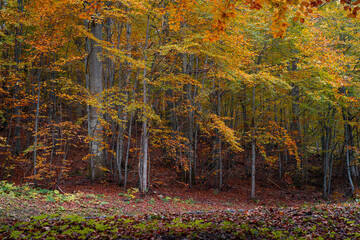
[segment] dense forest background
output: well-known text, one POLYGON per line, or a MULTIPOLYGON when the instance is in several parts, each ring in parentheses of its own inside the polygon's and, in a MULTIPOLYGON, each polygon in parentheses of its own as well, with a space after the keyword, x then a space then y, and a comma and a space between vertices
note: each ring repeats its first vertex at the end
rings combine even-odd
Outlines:
POLYGON ((348 196, 354 194, 359 184, 359 56, 359 21, 356 17, 359 8, 349 2, 339 2, 251 1, 160 1, 137 0, 128 1, 112 0, 105 1, 55 0, 0 0, 0 179, 18 179, 55 188, 63 181, 79 176, 86 176, 93 182, 106 180, 116 182, 122 186, 137 186, 145 194, 151 186, 153 174, 166 168, 189 187, 200 184, 223 189, 240 179, 252 179, 252 197, 256 197, 255 182, 276 179, 283 185, 296 187, 313 186, 322 189, 325 199, 336 190, 348 196))

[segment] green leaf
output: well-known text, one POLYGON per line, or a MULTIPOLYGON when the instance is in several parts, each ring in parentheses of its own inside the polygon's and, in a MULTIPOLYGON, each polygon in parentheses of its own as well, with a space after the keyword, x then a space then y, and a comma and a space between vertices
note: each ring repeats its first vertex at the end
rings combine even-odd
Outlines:
POLYGON ((12 231, 10 235, 10 237, 16 239, 20 237, 20 235, 24 232, 22 231, 14 230, 16 231, 12 231))

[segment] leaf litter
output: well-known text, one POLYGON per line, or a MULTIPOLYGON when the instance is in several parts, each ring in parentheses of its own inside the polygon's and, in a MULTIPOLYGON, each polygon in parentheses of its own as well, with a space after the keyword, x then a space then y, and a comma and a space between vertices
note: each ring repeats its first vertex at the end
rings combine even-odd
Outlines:
POLYGON ((360 207, 358 202, 340 203, 310 203, 293 201, 294 205, 286 204, 265 204, 251 201, 241 204, 234 202, 224 202, 221 197, 217 198, 208 196, 206 201, 199 197, 199 191, 184 190, 176 192, 172 195, 164 189, 158 189, 142 198, 134 187, 122 192, 108 191, 97 191, 100 185, 88 186, 82 186, 82 191, 72 188, 67 188, 65 194, 58 191, 31 188, 25 185, 21 186, 0 182, 0 239, 152 239, 360 239, 360 207))

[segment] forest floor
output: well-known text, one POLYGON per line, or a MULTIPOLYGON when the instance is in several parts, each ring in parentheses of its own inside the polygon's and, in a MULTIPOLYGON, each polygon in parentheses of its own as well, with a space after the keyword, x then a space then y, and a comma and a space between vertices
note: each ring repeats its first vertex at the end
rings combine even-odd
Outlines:
POLYGON ((341 198, 331 203, 322 201, 320 195, 314 192, 284 189, 274 182, 272 186, 257 186, 257 200, 251 200, 249 182, 245 181, 241 182, 224 191, 219 191, 198 186, 190 188, 179 182, 154 181, 150 192, 143 198, 135 188, 130 188, 126 191, 114 184, 107 183, 97 184, 92 184, 84 182, 74 182, 62 185, 55 191, 4 182, 0 182, 0 238, 21 239, 26 237, 44 239, 66 239, 95 238, 106 239, 110 238, 153 239, 226 239, 235 238, 256 239, 260 238, 275 239, 291 238, 316 239, 330 238, 339 239, 360 239, 360 205, 357 201, 345 202, 341 198))
MULTIPOLYGON (((144 197, 141 197, 137 189, 131 188, 127 191, 112 185, 101 185, 103 184, 90 185, 86 184, 60 188, 62 192, 58 190, 53 191, 42 189, 35 189, 28 187, 17 188, 5 195, 0 195, 0 218, 23 220, 28 220, 33 216, 45 214, 59 214, 63 216, 74 214, 86 216, 134 215, 144 213, 181 213, 197 211, 232 210, 246 210, 261 206, 269 206, 274 207, 291 206, 303 204, 305 200, 299 200, 290 196, 286 197, 286 193, 277 191, 277 194, 285 196, 274 199, 262 197, 255 201, 249 199, 249 194, 239 197, 233 192, 219 192, 216 190, 196 190, 185 188, 187 187, 174 189, 160 188, 153 191, 144 197)), ((268 190, 258 194, 261 196, 268 190)))
MULTIPOLYGON (((171 169, 157 165, 152 175, 150 190, 145 196, 141 196, 134 185, 129 185, 127 190, 115 184, 105 180, 100 183, 92 184, 87 178, 82 175, 72 177, 60 182, 59 186, 54 192, 44 188, 34 188, 33 185, 20 184, 20 181, 15 181, 15 185, 0 183, 0 219, 21 220, 28 220, 33 216, 47 214, 57 214, 64 216, 75 214, 86 217, 143 214, 182 213, 200 211, 235 210, 247 210, 259 207, 287 207, 306 204, 323 203, 321 194, 310 187, 301 190, 292 188, 290 184, 285 184, 273 179, 259 180, 256 186, 256 200, 250 198, 251 192, 250 180, 237 177, 228 177, 222 192, 206 184, 198 184, 191 187, 181 182, 171 169)), ((134 174, 130 174, 130 183, 135 183, 137 178, 134 174)), ((345 200, 336 194, 334 199, 338 202, 345 200)))
POLYGON ((202 186, 195 186, 191 188, 178 181, 173 182, 155 181, 148 194, 142 197, 137 188, 129 187, 127 191, 115 184, 111 183, 92 184, 86 181, 77 179, 62 185, 56 191, 32 187, 28 185, 11 184, 4 182, 0 186, 0 219, 27 220, 34 216, 46 214, 57 214, 61 216, 76 215, 87 217, 122 215, 176 213, 197 212, 202 211, 247 210, 259 207, 287 207, 306 204, 323 203, 321 195, 315 192, 284 189, 275 183, 271 186, 257 186, 257 200, 250 199, 250 186, 248 181, 239 181, 226 190, 222 191, 202 186))

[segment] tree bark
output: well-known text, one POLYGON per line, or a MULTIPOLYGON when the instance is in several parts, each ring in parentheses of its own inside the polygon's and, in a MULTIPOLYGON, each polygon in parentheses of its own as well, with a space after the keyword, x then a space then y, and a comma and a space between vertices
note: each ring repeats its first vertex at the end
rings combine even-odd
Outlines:
MULTIPOLYGON (((22 34, 22 30, 23 26, 24 25, 20 24, 20 27, 16 29, 15 43, 14 50, 14 60, 16 64, 15 67, 15 71, 17 72, 19 71, 18 66, 21 61, 21 56, 22 46, 20 41, 19 40, 22 34)), ((15 139, 15 146, 14 151, 17 155, 21 153, 21 147, 20 126, 20 108, 21 107, 17 106, 15 107, 16 121, 14 133, 15 139)), ((23 8, 24 8, 23 4, 23 0, 19 0, 17 1, 18 5, 18 10, 19 12, 23 12, 23 8)), ((14 97, 16 101, 19 101, 19 97, 18 95, 19 91, 19 87, 16 83, 14 97)))
POLYGON ((347 173, 350 186, 351 190, 351 197, 354 193, 355 189, 354 184, 352 179, 351 166, 352 156, 350 146, 351 148, 350 141, 350 126, 347 121, 347 117, 346 119, 345 126, 345 132, 346 150, 346 161, 347 173))
MULTIPOLYGON (((88 63, 89 65, 89 89, 91 94, 96 96, 96 103, 90 106, 89 112, 90 118, 89 126, 91 140, 90 159, 90 177, 92 182, 94 182, 104 175, 104 172, 102 168, 104 163, 104 156, 102 143, 103 139, 103 128, 100 122, 101 114, 100 108, 101 100, 101 95, 103 91, 103 68, 102 63, 100 59, 102 52, 102 46, 93 39, 90 39, 90 50, 88 63)), ((102 24, 95 20, 90 23, 90 28, 94 38, 98 40, 102 40, 102 24)))
POLYGON ((37 78, 38 84, 38 90, 36 104, 36 108, 35 127, 34 140, 33 163, 34 167, 33 174, 36 175, 37 175, 37 149, 38 131, 39 120, 40 106, 40 100, 41 86, 41 82, 40 80, 42 71, 40 70, 42 69, 38 69, 38 74, 37 78))
MULTIPOLYGON (((148 188, 148 181, 147 183, 148 175, 147 177, 148 171, 148 123, 146 106, 148 101, 147 92, 147 81, 146 77, 147 73, 147 69, 145 68, 144 67, 143 74, 143 102, 144 106, 143 111, 143 120, 141 140, 141 152, 139 162, 139 179, 140 191, 143 195, 147 192, 148 188)), ((150 16, 149 14, 147 21, 146 37, 145 41, 144 50, 144 62, 146 63, 147 59, 147 55, 146 51, 148 46, 150 22, 150 16)))
POLYGON ((253 127, 252 132, 252 153, 251 172, 251 198, 255 199, 256 198, 255 185, 256 164, 256 141, 255 137, 256 133, 256 125, 255 112, 256 108, 255 101, 256 87, 254 84, 253 89, 253 94, 252 98, 253 98, 252 108, 253 116, 252 123, 253 127))
MULTIPOLYGON (((220 190, 222 189, 223 181, 223 170, 222 151, 222 144, 219 131, 217 131, 217 141, 218 153, 218 157, 217 155, 219 168, 218 170, 219 174, 219 180, 218 189, 220 190)), ((221 101, 220 82, 220 77, 218 80, 218 85, 217 104, 217 114, 220 119, 221 116, 221 101)))

